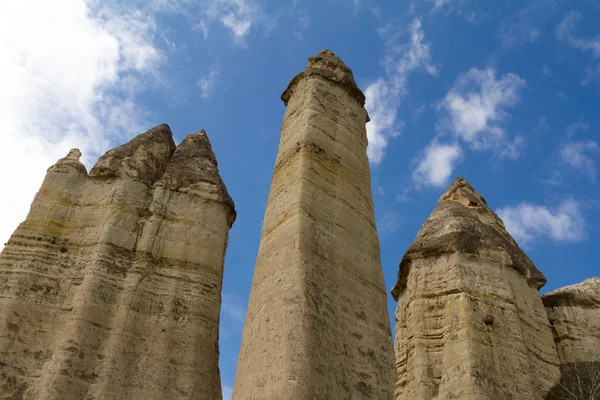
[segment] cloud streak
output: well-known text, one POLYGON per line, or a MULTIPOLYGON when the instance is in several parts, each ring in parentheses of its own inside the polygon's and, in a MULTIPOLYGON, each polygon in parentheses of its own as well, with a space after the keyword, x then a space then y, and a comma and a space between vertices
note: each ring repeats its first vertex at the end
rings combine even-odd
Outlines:
POLYGON ((79 147, 84 155, 83 162, 89 167, 94 159, 113 143, 143 130, 144 110, 137 106, 135 96, 141 89, 141 78, 147 83, 152 83, 162 61, 162 54, 154 44, 156 28, 152 15, 124 6, 116 8, 107 3, 97 3, 93 9, 83 0, 64 0, 48 3, 29 0, 20 2, 1 2, 0 40, 3 44, 3 54, 0 60, 0 117, 3 121, 3 132, 0 136, 0 169, 11 172, 3 175, 5 187, 11 188, 11 196, 0 196, 0 244, 5 242, 10 234, 25 217, 28 207, 44 176, 44 171, 73 147, 79 147))
POLYGON ((461 147, 457 144, 440 144, 436 138, 425 149, 422 157, 417 167, 414 171, 412 177, 418 186, 444 186, 448 181, 456 164, 462 160, 463 154, 461 147))
POLYGON ((498 209, 496 212, 504 222, 508 232, 518 241, 523 244, 527 244, 546 238, 556 242, 578 242, 586 238, 586 232, 584 219, 580 210, 580 203, 572 199, 569 199, 564 201, 556 207, 551 208, 524 202, 516 206, 509 206, 498 209))
MULTIPOLYGON (((370 161, 375 164, 379 163, 383 160, 390 137, 394 137, 400 134, 399 128, 401 124, 398 120, 397 113, 404 97, 407 93, 408 78, 411 73, 420 70, 432 75, 437 75, 437 67, 431 63, 431 53, 429 44, 424 42, 424 35, 421 19, 415 19, 410 26, 409 42, 398 42, 399 34, 392 35, 386 40, 383 64, 386 72, 386 77, 377 80, 369 85, 365 91, 366 99, 365 107, 369 113, 371 120, 367 125, 367 134, 369 141, 369 146, 367 151, 370 161)), ((383 29, 380 34, 387 36, 391 34, 390 29, 383 29)))

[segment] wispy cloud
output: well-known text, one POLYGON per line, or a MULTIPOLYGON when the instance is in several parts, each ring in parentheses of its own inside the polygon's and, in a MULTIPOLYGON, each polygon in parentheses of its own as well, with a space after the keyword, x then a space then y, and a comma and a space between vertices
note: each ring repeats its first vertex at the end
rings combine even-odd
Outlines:
MULTIPOLYGON (((572 48, 582 51, 591 53, 594 58, 600 58, 600 35, 595 37, 586 39, 578 37, 575 32, 577 24, 584 18, 579 12, 572 11, 560 22, 556 28, 556 37, 560 40, 564 41, 569 44, 572 48)), ((585 75, 581 82, 582 85, 586 85, 591 81, 600 77, 600 64, 596 65, 596 66, 587 68, 585 75)))
POLYGON ((425 149, 422 157, 412 175, 417 186, 442 186, 446 185, 455 167, 463 158, 463 151, 459 142, 465 142, 471 149, 479 151, 494 149, 497 158, 516 159, 522 154, 526 144, 523 136, 519 135, 509 140, 501 123, 507 116, 505 109, 513 106, 519 101, 518 90, 526 85, 524 80, 513 74, 508 74, 500 79, 496 79, 495 71, 490 68, 482 70, 474 68, 459 78, 438 106, 442 116, 436 128, 442 133, 432 141, 425 149), (452 134, 456 140, 451 144, 442 144, 439 137, 446 133, 452 134))
POLYGON ((253 28, 262 23, 270 26, 274 23, 273 19, 268 17, 263 11, 259 3, 254 0, 201 0, 199 5, 201 12, 195 17, 194 27, 202 32, 205 38, 209 38, 209 28, 217 22, 229 30, 235 43, 245 46, 245 39, 251 32, 253 28))
POLYGON ((484 150, 501 147, 507 143, 505 132, 501 125, 502 121, 506 119, 508 115, 506 109, 515 105, 519 100, 518 91, 526 85, 526 81, 511 73, 497 80, 495 72, 491 67, 484 70, 474 68, 459 78, 441 103, 441 108, 448 113, 449 118, 440 124, 441 128, 448 130, 471 146, 474 150, 484 150))
POLYGON ((232 396, 233 388, 229 386, 223 386, 222 388, 223 396, 223 400, 231 400, 232 396))
POLYGON ((592 156, 598 154, 600 149, 598 143, 592 140, 587 140, 583 141, 572 141, 561 145, 559 151, 562 162, 569 166, 586 174, 591 180, 595 180, 596 172, 595 162, 592 156))
POLYGON ((244 302, 237 296, 224 294, 222 297, 222 312, 229 318, 235 321, 244 323, 246 311, 246 306, 244 302))
POLYGON ((503 220, 508 231, 516 240, 523 244, 528 244, 546 238, 558 242, 578 242, 582 240, 586 237, 586 232, 584 220, 580 208, 580 203, 572 199, 567 199, 554 208, 524 202, 516 206, 509 206, 501 208, 496 211, 499 216, 503 220))
POLYGON ((399 42, 402 36, 391 28, 382 29, 380 33, 386 38, 385 48, 384 65, 386 72, 386 77, 377 80, 367 87, 365 94, 367 98, 365 107, 369 113, 371 120, 367 125, 367 133, 369 141, 368 154, 371 163, 380 163, 384 157, 389 138, 399 135, 401 122, 397 120, 397 113, 402 101, 408 90, 408 78, 411 73, 418 70, 422 70, 432 75, 437 75, 437 67, 431 63, 431 53, 429 44, 424 42, 424 35, 421 19, 415 19, 410 26, 409 34, 410 38, 408 42, 399 42))
POLYGON ((163 56, 153 41, 157 29, 153 15, 123 4, 95 3, 93 9, 84 0, 63 0, 56 2, 23 1, 19 2, 0 2, 0 15, 5 17, 0 25, 0 42, 4 44, 0 61, 0 117, 3 122, 3 130, 0 136, 0 169, 13 172, 3 175, 5 186, 13 188, 11 196, 0 196, 0 222, 0 244, 6 240, 10 233, 25 216, 29 205, 44 176, 45 170, 72 147, 79 147, 84 155, 83 161, 88 165, 114 142, 144 130, 144 110, 137 105, 135 98, 144 85, 151 85, 157 77, 163 56))
POLYGON ((384 237, 392 234, 398 231, 404 222, 404 220, 401 214, 396 212, 386 212, 378 219, 377 224, 378 230, 380 237, 384 237))
POLYGON ((197 84, 201 90, 201 94, 204 99, 208 98, 214 93, 215 89, 219 82, 219 74, 220 74, 218 65, 214 65, 211 69, 208 74, 197 81, 197 84))
POLYGON ((443 186, 447 184, 456 164, 461 161, 463 154, 461 147, 457 144, 441 144, 436 137, 425 149, 416 169, 414 171, 412 177, 417 186, 443 186))

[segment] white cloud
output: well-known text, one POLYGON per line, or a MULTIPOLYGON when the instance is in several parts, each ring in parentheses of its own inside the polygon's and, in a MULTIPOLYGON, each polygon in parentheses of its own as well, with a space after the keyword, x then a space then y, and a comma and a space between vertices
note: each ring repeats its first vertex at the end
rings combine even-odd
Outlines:
POLYGON ((434 3, 434 9, 438 9, 451 2, 451 0, 435 0, 434 3))
POLYGON ((377 226, 380 237, 384 237, 397 232, 404 222, 401 214, 396 212, 386 212, 379 218, 377 222, 377 226))
POLYGON ((571 167, 578 170, 582 171, 587 174, 590 179, 594 180, 596 175, 595 162, 589 154, 597 154, 599 149, 598 145, 595 141, 589 140, 585 141, 575 141, 563 144, 559 149, 559 153, 562 161, 571 167))
POLYGON ((501 147, 507 143, 504 130, 500 124, 507 116, 505 109, 513 106, 519 101, 518 90, 525 86, 526 82, 515 74, 509 73, 497 81, 494 70, 490 69, 481 70, 473 68, 466 74, 460 77, 441 103, 441 107, 448 112, 450 119, 444 124, 452 133, 466 142, 475 150, 482 150, 501 147))
POLYGON ((425 149, 421 159, 417 167, 413 173, 413 180, 420 186, 443 186, 447 184, 456 164, 460 162, 462 158, 462 152, 461 147, 457 144, 441 144, 435 138, 425 149))
POLYGON ((499 149, 498 153, 498 157, 502 159, 505 158, 515 160, 519 158, 523 153, 526 146, 525 138, 521 135, 517 135, 512 141, 507 141, 502 148, 499 149))
POLYGON ((583 18, 581 14, 575 11, 568 13, 564 20, 556 27, 556 35, 558 39, 566 41, 571 47, 584 51, 590 51, 596 57, 600 57, 600 36, 592 39, 582 39, 575 36, 575 31, 576 24, 583 18))
POLYGON ((244 38, 250 31, 252 24, 252 20, 238 17, 235 13, 230 13, 221 18, 223 25, 231 30, 234 35, 236 41, 238 42, 244 39, 244 38))
POLYGON ((543 75, 547 77, 551 77, 553 74, 549 67, 545 64, 544 64, 542 68, 542 75, 543 75))
POLYGON ((224 294, 222 297, 222 303, 221 308, 222 312, 229 318, 237 322, 244 322, 245 318, 246 310, 246 306, 242 300, 238 296, 224 294))
POLYGON ((121 141, 133 134, 141 131, 144 112, 135 104, 135 95, 140 89, 140 77, 144 76, 144 82, 151 84, 162 56, 153 43, 156 28, 152 17, 124 5, 117 9, 105 3, 94 3, 94 9, 82 0, 60 0, 49 2, 25 0, 17 2, 0 2, 0 42, 3 46, 0 61, 0 119, 4 122, 0 140, 0 168, 3 172, 3 186, 10 189, 10 196, 0 196, 0 244, 5 242, 9 235, 25 217, 30 203, 41 183, 47 168, 74 147, 79 147, 84 154, 83 162, 88 165, 115 140, 121 141))
POLYGON ((253 27, 263 22, 270 26, 274 21, 267 18, 259 4, 253 0, 205 0, 200 2, 201 12, 196 21, 194 27, 202 31, 205 38, 208 38, 210 25, 216 22, 220 23, 226 28, 230 30, 235 42, 243 45, 246 37, 250 34, 253 27))
POLYGON ((223 400, 231 400, 233 391, 233 388, 229 386, 223 386, 222 390, 223 394, 223 400))
MULTIPOLYGON (((584 17, 578 12, 573 11, 567 14, 563 21, 559 23, 556 29, 556 35, 558 39, 567 42, 572 48, 586 52, 591 52, 594 58, 600 58, 600 35, 593 38, 583 39, 576 36, 575 32, 576 24, 584 17)), ((593 80, 600 78, 600 64, 599 64, 593 68, 587 68, 584 76, 581 82, 582 87, 588 84, 593 80)))
MULTIPOLYGON (((431 55, 429 44, 423 42, 424 36, 420 19, 415 19, 410 26, 410 39, 408 43, 398 43, 396 34, 386 41, 385 48, 384 64, 386 72, 386 78, 380 78, 367 87, 365 91, 366 99, 365 107, 369 113, 371 120, 367 125, 367 133, 369 141, 368 154, 369 158, 372 163, 382 162, 389 137, 398 136, 400 123, 397 119, 397 111, 403 98, 407 92, 407 82, 409 74, 417 70, 425 70, 428 74, 437 75, 436 66, 430 63, 431 55)), ((390 30, 381 30, 382 35, 388 35, 390 30)))
POLYGON ((200 88, 202 97, 205 99, 209 98, 214 92, 216 87, 219 82, 219 68, 216 64, 215 66, 213 66, 208 74, 197 81, 197 84, 200 88))
POLYGON ((580 210, 580 203, 571 199, 562 202, 558 207, 552 208, 547 207, 524 202, 516 206, 509 206, 498 209, 496 212, 504 222, 508 232, 518 241, 525 244, 544 238, 548 238, 557 242, 577 242, 583 240, 586 236, 586 231, 583 217, 580 210))

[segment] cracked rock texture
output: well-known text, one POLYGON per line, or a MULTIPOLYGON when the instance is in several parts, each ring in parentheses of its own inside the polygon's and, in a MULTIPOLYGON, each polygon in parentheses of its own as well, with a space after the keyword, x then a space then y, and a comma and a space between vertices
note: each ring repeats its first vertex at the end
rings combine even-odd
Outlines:
POLYGON ((551 330, 538 289, 545 284, 545 278, 506 231, 502 222, 477 192, 463 178, 457 178, 441 197, 436 208, 426 221, 401 261, 397 282, 391 293, 397 299, 395 352, 396 356, 396 378, 395 399, 400 400, 461 399, 484 400, 510 399, 519 400, 543 399, 560 378, 559 363, 551 330))
POLYGON ((160 125, 103 155, 89 173, 79 161, 81 153, 76 148, 50 168, 25 220, 14 233, 0 255, 0 398, 41 400, 170 399, 221 399, 221 391, 218 364, 218 329, 224 257, 230 228, 235 218, 234 206, 218 173, 216 160, 205 132, 191 134, 176 148, 168 125, 160 125))
POLYGON ((234 400, 259 400, 268 399, 305 400, 393 399, 393 349, 372 199, 365 124, 368 118, 364 105, 364 96, 355 83, 350 69, 330 51, 323 51, 309 60, 309 66, 292 80, 282 97, 287 106, 282 128, 279 148, 263 225, 262 234, 242 340, 233 395, 234 400))
POLYGON ((567 286, 546 294, 542 297, 553 331, 559 357, 562 364, 573 364, 587 362, 600 362, 600 277, 593 277, 575 285, 567 286))

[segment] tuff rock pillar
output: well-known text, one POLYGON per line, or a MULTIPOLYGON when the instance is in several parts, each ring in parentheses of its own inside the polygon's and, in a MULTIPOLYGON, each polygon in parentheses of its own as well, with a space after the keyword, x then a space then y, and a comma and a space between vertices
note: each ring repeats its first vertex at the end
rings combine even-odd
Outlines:
POLYGON ((218 361, 218 330, 223 264, 229 229, 235 218, 234 206, 217 171, 217 163, 205 133, 191 134, 176 148, 168 125, 161 125, 104 154, 89 173, 79 161, 80 151, 74 150, 51 167, 25 221, 17 229, 0 255, 0 398, 37 400, 172 399, 219 399, 221 395, 218 361))
POLYGON ((291 81, 282 98, 287 107, 281 131, 280 143, 265 215, 240 353, 233 395, 234 400, 268 399, 303 400, 391 399, 393 388, 393 350, 372 198, 365 126, 368 116, 364 106, 365 97, 354 81, 351 70, 330 51, 324 51, 310 59, 308 67, 291 81))
POLYGON ((545 278, 507 232, 502 221, 489 209, 485 200, 463 178, 457 178, 441 197, 436 208, 426 221, 401 261, 397 282, 391 293, 397 301, 395 350, 397 374, 396 381, 396 400, 424 400, 443 399, 488 400, 508 399, 521 400, 543 399, 560 375, 555 345, 538 289, 546 283, 545 278))

